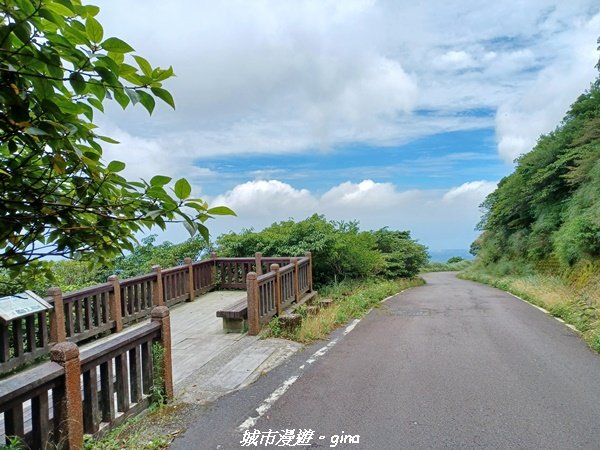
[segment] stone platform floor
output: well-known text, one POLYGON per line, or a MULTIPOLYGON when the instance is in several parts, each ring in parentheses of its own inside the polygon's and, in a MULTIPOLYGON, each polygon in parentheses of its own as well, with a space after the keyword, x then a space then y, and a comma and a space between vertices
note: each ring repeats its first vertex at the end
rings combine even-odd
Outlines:
POLYGON ((302 347, 303 345, 279 339, 262 339, 242 333, 224 333, 222 326, 222 319, 216 316, 216 311, 245 297, 245 291, 215 291, 197 297, 193 302, 181 304, 170 309, 171 322, 173 375, 176 399, 192 403, 207 403, 233 390, 238 389, 254 381, 259 376, 282 362, 302 347))

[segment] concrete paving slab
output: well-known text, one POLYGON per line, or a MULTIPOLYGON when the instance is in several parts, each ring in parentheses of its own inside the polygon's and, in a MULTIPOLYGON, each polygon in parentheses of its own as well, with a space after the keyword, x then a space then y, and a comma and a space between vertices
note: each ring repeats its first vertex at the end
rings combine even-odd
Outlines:
POLYGON ((271 354, 273 350, 270 348, 259 347, 254 347, 243 353, 235 357, 218 371, 216 374, 207 381, 207 387, 213 387, 217 389, 234 389, 244 382, 271 354))
POLYGON ((245 295, 245 291, 215 291, 198 297, 192 302, 186 303, 171 309, 172 353, 174 385, 176 396, 183 401, 206 403, 234 390, 245 386, 256 380, 259 376, 282 362, 302 347, 302 345, 279 339, 262 339, 245 334, 225 333, 222 328, 222 320, 216 316, 216 311, 223 307, 236 302, 245 295))

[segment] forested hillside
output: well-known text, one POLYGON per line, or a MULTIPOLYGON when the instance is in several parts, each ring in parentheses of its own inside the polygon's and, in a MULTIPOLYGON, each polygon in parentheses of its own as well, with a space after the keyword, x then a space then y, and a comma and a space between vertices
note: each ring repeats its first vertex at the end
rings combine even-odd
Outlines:
POLYGON ((502 179, 496 191, 489 195, 483 205, 486 212, 480 224, 483 233, 472 246, 478 257, 478 263, 505 273, 535 269, 560 273, 566 273, 576 267, 595 267, 600 260, 600 77, 575 101, 559 126, 551 133, 541 136, 533 150, 519 158, 514 173, 502 179))

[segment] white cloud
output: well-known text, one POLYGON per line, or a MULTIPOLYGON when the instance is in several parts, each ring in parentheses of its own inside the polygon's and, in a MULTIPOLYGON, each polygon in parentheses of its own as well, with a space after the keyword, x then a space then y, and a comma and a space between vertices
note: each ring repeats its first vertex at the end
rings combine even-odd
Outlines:
POLYGON ((496 129, 500 156, 508 162, 529 151, 535 144, 540 134, 552 131, 564 116, 568 108, 591 82, 597 74, 594 66, 599 57, 594 44, 600 28, 600 13, 591 19, 582 23, 575 24, 574 31, 567 36, 562 36, 549 51, 560 51, 569 50, 543 69, 529 85, 506 98, 499 106, 496 117, 496 129))
POLYGON ((531 146, 538 134, 555 126, 569 104, 592 80, 598 55, 595 44, 600 17, 596 0, 551 1, 547 0, 513 1, 438 2, 312 1, 295 2, 230 0, 221 2, 182 0, 172 2, 149 0, 139 9, 137 0, 99 1, 107 35, 121 35, 154 63, 174 66, 178 77, 166 83, 178 102, 176 113, 161 107, 149 123, 145 115, 110 109, 111 120, 133 135, 146 137, 152 123, 151 135, 183 145, 197 157, 219 154, 303 152, 349 142, 389 145, 444 131, 494 126, 492 119, 458 113, 475 108, 498 109, 496 124, 500 154, 508 161, 531 146), (413 113, 419 108, 432 109, 437 113, 423 117, 413 113), (131 20, 130 11, 136 10, 136 20, 131 20))
POLYGON ((278 217, 280 221, 292 216, 294 211, 306 211, 316 208, 316 200, 307 189, 296 189, 288 184, 275 180, 257 180, 247 182, 236 186, 231 190, 211 200, 212 205, 225 205, 233 209, 236 213, 248 226, 252 226, 254 220, 259 219, 261 224, 272 217, 278 217))
POLYGON ((109 125, 102 126, 102 132, 119 141, 119 145, 104 145, 103 157, 106 161, 117 160, 126 163, 126 167, 122 174, 130 180, 144 179, 148 181, 155 175, 165 175, 174 179, 185 178, 192 183, 194 195, 200 195, 202 182, 215 178, 219 175, 210 169, 195 165, 195 155, 186 146, 172 145, 160 138, 156 139, 134 136, 123 130, 109 125))
MULTIPOLYGON (((174 67, 177 77, 165 83, 175 96, 177 111, 159 105, 151 119, 138 107, 124 112, 109 106, 101 131, 122 141, 122 146, 107 148, 105 158, 128 162, 127 176, 147 178, 157 173, 193 179, 195 191, 201 193, 203 179, 224 177, 203 166, 203 158, 261 154, 305 153, 307 157, 318 148, 326 150, 343 144, 398 145, 437 133, 495 126, 500 156, 506 161, 531 148, 539 134, 555 127, 569 105, 598 74, 593 67, 598 59, 596 44, 600 18, 598 0, 459 1, 451 2, 305 0, 300 2, 224 0, 219 2, 204 0, 147 0, 141 9, 139 0, 99 1, 106 36, 121 36, 154 64, 174 67)), ((290 217, 301 218, 316 211, 338 219, 358 218, 365 227, 410 228, 434 248, 464 247, 476 233, 469 231, 480 218, 477 207, 495 183, 472 180, 449 189, 400 191, 392 184, 368 180, 331 186, 323 193, 297 188, 277 180, 285 178, 276 167, 255 170, 252 176, 274 179, 244 182, 213 199, 231 205, 241 216, 236 219, 217 219, 212 226, 216 233, 248 226, 259 228, 290 217)), ((448 170, 431 153, 414 156, 420 170, 448 170)), ((355 168, 362 178, 378 176, 355 168)), ((315 180, 303 179, 307 187, 315 180)))
POLYGON ((498 183, 480 180, 482 181, 477 181, 467 182, 457 187, 452 188, 443 195, 442 200, 443 202, 450 203, 458 201, 463 201, 466 199, 476 201, 483 199, 489 194, 496 189, 498 183))
POLYGON ((363 229, 377 229, 387 226, 393 229, 408 229, 424 243, 434 249, 467 248, 477 234, 473 229, 480 219, 479 205, 495 187, 497 183, 483 180, 468 182, 451 189, 398 191, 391 183, 379 183, 372 180, 364 180, 358 183, 344 182, 319 195, 304 189, 299 189, 277 180, 258 180, 244 183, 225 193, 209 200, 210 205, 226 205, 235 210, 239 217, 233 218, 218 218, 208 224, 214 237, 229 230, 238 231, 244 228, 261 229, 277 221, 292 219, 301 220, 315 213, 324 214, 329 220, 359 220, 363 229))

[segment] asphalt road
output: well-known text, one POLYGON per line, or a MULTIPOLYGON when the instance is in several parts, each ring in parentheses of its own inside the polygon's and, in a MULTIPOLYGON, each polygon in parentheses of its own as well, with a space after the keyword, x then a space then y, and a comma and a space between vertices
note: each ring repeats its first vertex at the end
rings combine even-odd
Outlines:
POLYGON ((222 399, 192 417, 187 432, 173 443, 172 449, 239 449, 244 436, 239 426, 245 422, 248 432, 254 432, 257 444, 247 448, 287 448, 293 441, 285 441, 285 430, 294 430, 295 442, 306 429, 315 432, 307 445, 295 448, 391 449, 600 449, 600 357, 589 350, 579 336, 564 325, 529 305, 501 291, 475 283, 459 280, 451 273, 426 274, 427 285, 407 291, 390 299, 367 316, 349 333, 340 330, 332 337, 334 344, 314 355, 323 345, 313 346, 247 388, 222 399), (281 385, 290 387, 275 402, 264 401, 270 397, 281 385), (250 416, 258 420, 248 422, 250 416))

